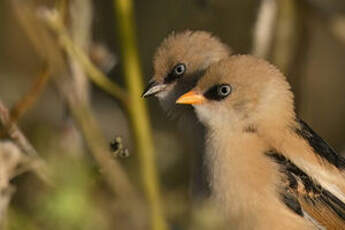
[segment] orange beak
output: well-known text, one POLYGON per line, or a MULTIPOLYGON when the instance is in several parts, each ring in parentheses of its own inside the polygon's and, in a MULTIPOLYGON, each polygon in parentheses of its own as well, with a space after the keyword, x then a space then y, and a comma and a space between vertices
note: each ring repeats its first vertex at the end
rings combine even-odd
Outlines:
POLYGON ((205 102, 205 100, 206 100, 204 96, 199 94, 192 90, 188 92, 187 92, 177 99, 176 103, 179 104, 201 104, 205 102))

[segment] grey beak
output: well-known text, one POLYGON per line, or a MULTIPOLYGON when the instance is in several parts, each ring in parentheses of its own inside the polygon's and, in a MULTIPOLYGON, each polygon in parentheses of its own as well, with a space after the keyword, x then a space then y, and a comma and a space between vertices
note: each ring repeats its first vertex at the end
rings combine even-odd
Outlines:
POLYGON ((162 91, 166 88, 167 85, 166 84, 162 84, 155 81, 150 81, 148 86, 144 89, 144 93, 143 91, 142 97, 146 98, 147 97, 152 96, 162 91))

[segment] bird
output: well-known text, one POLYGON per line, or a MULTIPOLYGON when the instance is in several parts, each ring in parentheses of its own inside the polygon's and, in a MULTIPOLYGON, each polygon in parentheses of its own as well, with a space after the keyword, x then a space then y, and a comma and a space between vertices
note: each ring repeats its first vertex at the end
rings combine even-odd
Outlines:
POLYGON ((148 85, 144 90, 142 97, 157 96, 163 107, 163 108, 174 115, 175 110, 182 109, 175 104, 176 99, 185 92, 192 88, 205 71, 210 65, 230 56, 231 52, 231 49, 219 39, 208 32, 204 31, 194 31, 188 30, 179 33, 173 32, 166 38, 162 42, 154 54, 153 65, 154 74, 148 85))
POLYGON ((234 229, 345 229, 345 159, 331 147, 304 121, 297 116, 294 107, 294 97, 285 75, 269 62, 250 55, 232 55, 232 56, 210 66, 195 87, 177 99, 176 104, 194 107, 198 119, 206 128, 206 162, 210 171, 210 177, 211 197, 219 212, 234 229))
MULTIPOLYGON (((196 83, 210 65, 230 56, 232 52, 231 48, 224 43, 218 38, 210 33, 205 31, 195 31, 188 30, 180 32, 173 32, 163 40, 155 52, 153 60, 153 76, 148 85, 144 90, 142 97, 146 98, 152 96, 157 97, 161 105, 170 118, 177 119, 182 131, 182 135, 188 139, 196 130, 199 134, 203 132, 203 128, 201 124, 197 122, 193 109, 183 106, 177 105, 175 102, 177 98, 195 86, 196 83)), ((204 166, 203 155, 204 150, 203 146, 203 137, 192 139, 193 143, 189 145, 191 150, 194 154, 192 162, 192 196, 197 200, 207 198, 209 191, 206 180, 208 173, 204 166), (199 147, 193 150, 194 146, 199 147)))

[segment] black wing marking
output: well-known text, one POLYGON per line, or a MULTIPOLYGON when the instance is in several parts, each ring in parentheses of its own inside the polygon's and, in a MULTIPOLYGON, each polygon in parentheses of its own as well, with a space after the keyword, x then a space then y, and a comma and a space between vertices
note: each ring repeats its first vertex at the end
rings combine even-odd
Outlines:
POLYGON ((300 128, 296 129, 295 132, 300 136, 304 138, 310 145, 313 149, 316 154, 317 154, 323 159, 327 160, 328 162, 336 167, 341 170, 345 168, 345 158, 343 157, 339 154, 335 152, 333 148, 331 147, 319 136, 302 120, 301 119, 297 119, 298 124, 299 122, 300 128))
POLYGON ((304 215, 301 205, 296 197, 291 194, 287 192, 281 194, 281 198, 283 202, 289 208, 294 212, 299 215, 303 217, 304 215))
POLYGON ((281 172, 284 176, 286 185, 282 192, 280 191, 283 203, 297 214, 303 217, 303 210, 306 210, 310 216, 316 220, 324 226, 337 226, 341 222, 341 226, 345 226, 345 204, 333 194, 315 181, 308 175, 282 154, 276 151, 272 150, 265 153, 278 164, 279 164, 281 172))

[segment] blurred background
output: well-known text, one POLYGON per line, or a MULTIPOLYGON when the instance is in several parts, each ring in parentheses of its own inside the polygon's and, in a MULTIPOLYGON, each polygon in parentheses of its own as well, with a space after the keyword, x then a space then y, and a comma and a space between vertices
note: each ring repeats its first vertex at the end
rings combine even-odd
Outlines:
POLYGON ((162 40, 173 31, 194 30, 205 30, 211 32, 232 48, 235 54, 252 54, 265 58, 276 65, 286 74, 295 94, 297 114, 339 152, 345 151, 345 2, 341 0, 241 0, 147 0, 143 1, 117 0, 112 1, 80 0, 0 0, 0 213, 0 229, 18 230, 65 229, 214 229, 211 212, 197 212, 190 196, 190 164, 192 154, 188 147, 189 140, 182 137, 176 121, 169 119, 162 111, 156 99, 143 100, 140 96, 142 87, 152 77, 152 56, 162 40))

